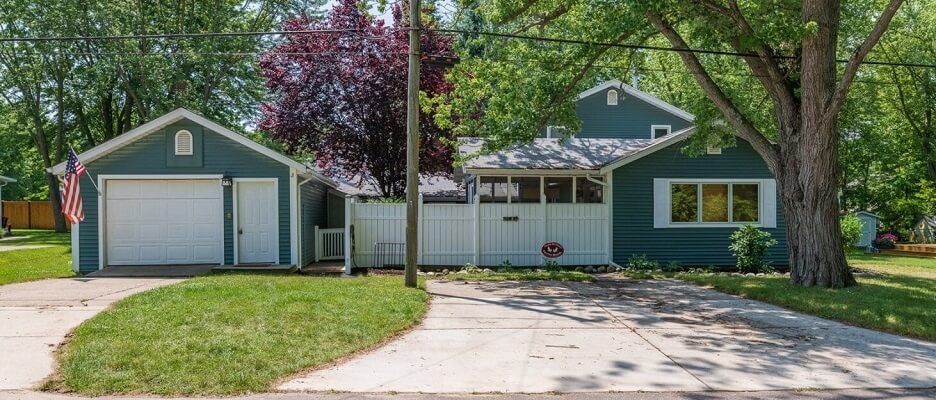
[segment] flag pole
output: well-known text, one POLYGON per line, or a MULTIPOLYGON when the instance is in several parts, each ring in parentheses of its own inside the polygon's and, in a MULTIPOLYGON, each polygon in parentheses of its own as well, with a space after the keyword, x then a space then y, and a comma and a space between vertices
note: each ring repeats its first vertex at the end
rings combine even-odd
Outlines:
MULTIPOLYGON (((101 195, 101 192, 99 188, 92 177, 91 176, 90 169, 89 171, 85 165, 86 176, 87 174, 88 178, 99 195, 101 195)), ((77 159, 78 154, 73 148, 70 144, 69 149, 75 156, 77 159)), ((79 158, 79 162, 81 161, 79 158)))

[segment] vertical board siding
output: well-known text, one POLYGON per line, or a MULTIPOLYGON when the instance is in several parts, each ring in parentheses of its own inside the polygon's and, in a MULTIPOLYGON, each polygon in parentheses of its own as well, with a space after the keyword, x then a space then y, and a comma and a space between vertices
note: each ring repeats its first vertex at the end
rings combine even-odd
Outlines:
POLYGON ((420 218, 420 234, 422 238, 420 252, 423 256, 419 264, 426 265, 462 265, 473 261, 474 253, 474 206, 462 204, 424 204, 420 218))
POLYGON ((622 97, 618 100, 618 105, 607 105, 607 90, 599 92, 580 100, 576 104, 576 112, 581 122, 581 130, 575 137, 589 138, 651 139, 651 125, 670 125, 673 132, 689 127, 691 123, 666 111, 637 98, 627 95, 622 89, 616 89, 622 97))
POLYGON ((300 226, 302 243, 301 244, 301 256, 300 265, 304 266, 315 261, 316 241, 314 227, 326 228, 326 203, 327 189, 325 185, 320 182, 312 180, 299 187, 301 206, 300 226))
MULTIPOLYGON (((203 136, 203 167, 167 167, 166 147, 172 145, 172 134, 179 129, 190 128, 194 123, 187 120, 181 120, 159 131, 154 132, 87 164, 88 176, 81 179, 81 189, 86 219, 82 222, 80 238, 80 272, 89 272, 99 269, 99 248, 98 227, 99 223, 98 208, 99 197, 91 181, 97 181, 98 175, 224 175, 236 178, 278 178, 279 220, 279 258, 281 263, 290 264, 290 256, 289 168, 281 163, 248 148, 219 134, 205 129, 203 136)), ((233 208, 232 191, 230 187, 223 187, 224 225, 224 262, 231 265, 235 262, 233 252, 233 208)))
POLYGON ((374 263, 374 243, 405 243, 405 204, 385 204, 353 203, 354 210, 353 265, 357 267, 371 267, 374 263))
MULTIPOLYGON (((730 243, 729 236, 736 228, 724 227, 654 228, 654 219, 653 178, 726 179, 769 179, 774 178, 760 157, 747 142, 738 139, 736 147, 723 149, 721 155, 687 156, 680 151, 680 145, 675 145, 616 169, 613 173, 613 258, 616 263, 624 265, 631 256, 644 254, 661 263, 677 262, 684 266, 734 265, 736 261, 728 248, 730 243)), ((768 258, 774 265, 787 265, 786 233, 782 209, 777 207, 777 228, 766 229, 779 243, 769 249, 768 258)))
POLYGON ((563 255, 555 260, 562 265, 576 265, 605 264, 608 258, 607 251, 608 222, 607 204, 547 204, 547 214, 546 241, 554 241, 563 245, 565 251, 563 255))
MULTIPOLYGON (((420 265, 457 266, 474 261, 476 228, 480 242, 480 265, 496 266, 508 261, 512 266, 541 266, 544 262, 540 247, 547 241, 561 242, 567 251, 557 261, 564 265, 606 264, 607 260, 607 208, 605 204, 509 204, 483 203, 478 205, 470 204, 424 204, 420 217, 420 265), (479 207, 479 223, 475 221, 475 207, 479 207), (504 220, 504 217, 517 217, 516 220, 504 220)), ((405 204, 359 204, 354 206, 354 263, 357 268, 374 266, 374 243, 405 243, 405 204)))

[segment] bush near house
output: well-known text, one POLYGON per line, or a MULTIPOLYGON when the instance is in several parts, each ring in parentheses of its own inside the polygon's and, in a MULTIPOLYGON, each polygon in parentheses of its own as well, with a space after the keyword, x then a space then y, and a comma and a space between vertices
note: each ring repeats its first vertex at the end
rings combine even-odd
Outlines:
POLYGON ((737 265, 741 273, 755 273, 760 272, 766 268, 769 264, 765 261, 768 248, 777 244, 777 242, 770 233, 762 230, 753 225, 744 225, 732 233, 730 237, 731 241, 729 248, 737 259, 737 265))

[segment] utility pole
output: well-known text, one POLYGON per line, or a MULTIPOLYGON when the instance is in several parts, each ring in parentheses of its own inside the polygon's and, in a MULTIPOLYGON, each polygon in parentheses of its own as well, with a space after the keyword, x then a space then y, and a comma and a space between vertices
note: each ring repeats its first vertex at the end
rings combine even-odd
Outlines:
POLYGON ((407 119, 407 167, 406 202, 405 257, 405 287, 417 287, 418 221, 418 187, 419 183, 418 166, 419 142, 419 87, 420 65, 420 0, 409 0, 409 14, 410 24, 409 37, 407 119))

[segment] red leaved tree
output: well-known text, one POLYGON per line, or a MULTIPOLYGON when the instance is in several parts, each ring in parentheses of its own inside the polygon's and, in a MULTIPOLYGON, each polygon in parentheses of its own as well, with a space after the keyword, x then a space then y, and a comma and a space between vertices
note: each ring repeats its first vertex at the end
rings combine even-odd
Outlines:
MULTIPOLYGON (((390 28, 381 20, 372 20, 357 8, 355 0, 340 0, 322 21, 301 17, 286 21, 284 31, 334 30, 334 32, 316 32, 285 35, 283 42, 261 57, 260 63, 272 100, 262 106, 261 128, 286 145, 291 152, 306 151, 313 153, 319 166, 331 175, 360 182, 367 179, 385 196, 403 196, 405 189, 406 111, 408 34, 398 5, 393 10, 396 23, 390 28)), ((452 172, 452 150, 440 139, 451 137, 451 131, 437 127, 430 115, 422 113, 420 123, 420 174, 425 175, 446 175, 452 172)), ((423 62, 421 66, 420 90, 430 96, 449 92, 453 88, 444 78, 444 67, 423 62)), ((453 55, 450 39, 424 30, 421 37, 421 53, 429 55, 453 55)))

